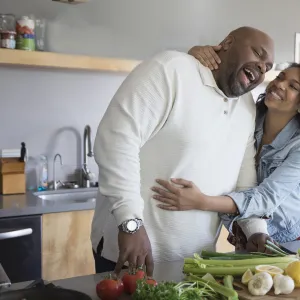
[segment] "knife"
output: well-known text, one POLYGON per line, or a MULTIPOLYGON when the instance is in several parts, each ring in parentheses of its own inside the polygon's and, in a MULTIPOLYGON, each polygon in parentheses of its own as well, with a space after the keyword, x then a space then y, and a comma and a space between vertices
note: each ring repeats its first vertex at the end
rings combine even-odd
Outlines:
POLYGON ((297 253, 290 250, 281 245, 279 245, 280 249, 281 249, 285 252, 292 255, 296 255, 297 253))
POLYGON ((19 160, 20 162, 24 162, 25 161, 26 151, 26 146, 24 142, 22 142, 21 145, 20 158, 19 160))

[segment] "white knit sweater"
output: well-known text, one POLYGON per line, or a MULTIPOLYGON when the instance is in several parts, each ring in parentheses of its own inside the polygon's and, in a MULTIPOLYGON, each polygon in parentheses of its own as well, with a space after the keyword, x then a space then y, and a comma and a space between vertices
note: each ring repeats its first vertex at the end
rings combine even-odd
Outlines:
POLYGON ((158 209, 150 189, 155 183, 156 178, 167 179, 179 177, 191 180, 205 193, 211 195, 219 195, 240 188, 246 188, 255 185, 253 133, 255 116, 255 106, 251 95, 247 94, 237 99, 227 99, 217 86, 210 70, 202 66, 192 57, 182 52, 168 51, 160 54, 138 66, 125 80, 112 100, 99 126, 94 146, 95 158, 99 166, 99 193, 92 228, 92 242, 95 250, 102 236, 104 239, 103 257, 115 261, 118 257, 117 234, 117 225, 128 219, 137 217, 143 219, 151 243, 155 261, 169 261, 181 259, 203 249, 213 250, 220 227, 220 222, 217 213, 198 211, 170 212, 158 209))

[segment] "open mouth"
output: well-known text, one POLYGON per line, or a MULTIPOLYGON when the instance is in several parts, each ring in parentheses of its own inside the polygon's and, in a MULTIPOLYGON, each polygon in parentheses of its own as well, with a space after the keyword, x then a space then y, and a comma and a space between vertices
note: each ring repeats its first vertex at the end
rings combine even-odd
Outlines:
POLYGON ((270 92, 270 93, 274 99, 281 101, 283 100, 282 96, 274 90, 270 92))
POLYGON ((254 83, 256 80, 258 76, 256 75, 258 74, 251 69, 249 68, 244 68, 243 70, 250 84, 254 83))

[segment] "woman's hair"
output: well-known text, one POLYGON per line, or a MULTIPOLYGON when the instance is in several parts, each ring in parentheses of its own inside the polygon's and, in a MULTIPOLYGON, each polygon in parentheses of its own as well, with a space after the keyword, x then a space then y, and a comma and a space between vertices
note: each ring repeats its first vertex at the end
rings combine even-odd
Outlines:
MULTIPOLYGON (((257 113, 257 115, 261 116, 265 114, 267 111, 267 106, 265 104, 265 99, 266 93, 261 93, 263 94, 260 94, 256 103, 257 113)), ((291 63, 285 70, 292 68, 300 68, 300 64, 296 63, 291 63)), ((297 114, 297 118, 298 120, 300 125, 300 113, 297 114)))

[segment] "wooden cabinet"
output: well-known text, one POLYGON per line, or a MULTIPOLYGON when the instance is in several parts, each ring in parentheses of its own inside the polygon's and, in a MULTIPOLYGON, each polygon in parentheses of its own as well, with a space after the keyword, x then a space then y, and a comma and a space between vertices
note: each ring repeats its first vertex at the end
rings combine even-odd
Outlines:
POLYGON ((90 237, 92 220, 94 211, 92 210, 87 210, 83 211, 79 211, 45 214, 42 218, 42 275, 44 280, 50 280, 48 281, 73 277, 93 274, 95 273, 94 262, 90 237))
POLYGON ((216 249, 217 252, 223 252, 223 253, 227 252, 231 252, 235 251, 235 249, 233 245, 232 245, 227 241, 228 233, 227 229, 226 229, 223 225, 220 233, 219 238, 217 242, 216 249))
MULTIPOLYGON (((45 214, 42 218, 42 273, 43 279, 51 281, 61 279, 86 275, 95 274, 94 261, 90 238, 91 228, 91 224, 94 212, 93 210, 88 210, 84 211, 79 211, 45 214)), ((217 244, 217 252, 229 252, 234 251, 234 247, 227 241, 228 232, 223 225, 217 244)))

